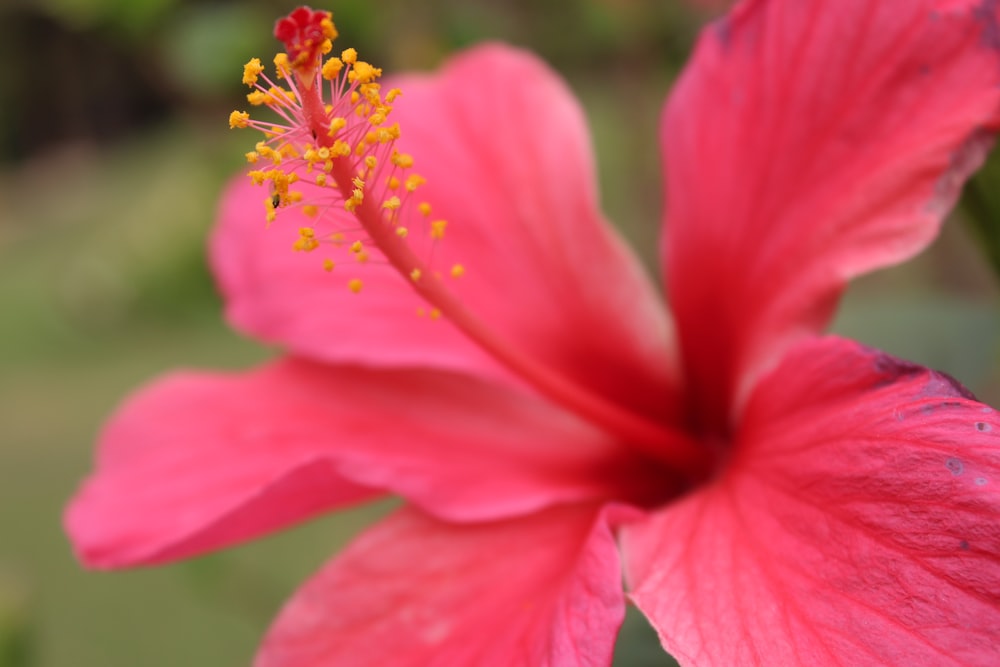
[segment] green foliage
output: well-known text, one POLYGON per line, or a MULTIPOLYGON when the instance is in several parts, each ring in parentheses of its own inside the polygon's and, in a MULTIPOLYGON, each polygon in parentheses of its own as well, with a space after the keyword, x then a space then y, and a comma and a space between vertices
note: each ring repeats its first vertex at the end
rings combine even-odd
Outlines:
POLYGON ((965 215, 965 221, 979 241, 981 250, 1000 280, 1000 151, 994 150, 985 165, 967 186, 962 199, 962 208, 965 215))
POLYGON ((34 618, 29 606, 26 595, 19 583, 14 581, 9 573, 0 571, 0 667, 30 667, 36 663, 34 618))
POLYGON ((105 27, 124 38, 132 40, 139 40, 155 29, 157 24, 162 18, 181 4, 181 0, 37 0, 38 4, 58 20, 79 29, 105 27))

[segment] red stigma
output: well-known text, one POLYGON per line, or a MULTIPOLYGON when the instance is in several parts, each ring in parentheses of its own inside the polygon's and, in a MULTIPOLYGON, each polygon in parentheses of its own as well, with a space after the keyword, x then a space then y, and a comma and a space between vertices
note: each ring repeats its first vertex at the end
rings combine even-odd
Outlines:
POLYGON ((285 45, 286 50, 293 67, 297 69, 310 69, 318 63, 322 54, 322 48, 324 43, 335 38, 337 34, 332 22, 332 16, 330 12, 314 10, 306 6, 301 6, 276 22, 273 35, 285 45))

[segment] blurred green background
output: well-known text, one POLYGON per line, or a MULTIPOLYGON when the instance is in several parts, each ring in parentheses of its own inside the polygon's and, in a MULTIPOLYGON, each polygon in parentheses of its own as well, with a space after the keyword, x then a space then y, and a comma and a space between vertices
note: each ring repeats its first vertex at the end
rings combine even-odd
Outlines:
MULTIPOLYGON (((269 28, 293 3, 160 0, 9 0, 0 9, 0 431, 0 667, 55 666, 145 667, 245 665, 282 600, 361 526, 386 509, 380 506, 325 519, 244 547, 164 568, 111 574, 82 572, 61 532, 61 508, 89 467, 93 441, 103 419, 133 387, 176 366, 243 367, 274 353, 227 331, 204 261, 204 243, 223 181, 243 168, 247 137, 226 129, 227 112, 243 105, 242 64, 254 54, 267 62, 276 50, 269 28)), ((662 101, 705 16, 679 0, 491 1, 332 2, 342 39, 388 71, 432 67, 451 51, 485 38, 528 45, 564 74, 582 99, 594 127, 605 207, 637 248, 652 248, 661 204, 658 158, 650 143, 662 101)), ((895 353, 950 372, 994 404, 1000 403, 1000 381, 996 359, 998 334, 996 226, 1000 225, 1000 162, 996 158, 963 200, 963 207, 932 250, 906 265, 865 279, 852 288, 835 329, 895 353)), ((669 664, 640 620, 629 617, 619 665, 669 664)))

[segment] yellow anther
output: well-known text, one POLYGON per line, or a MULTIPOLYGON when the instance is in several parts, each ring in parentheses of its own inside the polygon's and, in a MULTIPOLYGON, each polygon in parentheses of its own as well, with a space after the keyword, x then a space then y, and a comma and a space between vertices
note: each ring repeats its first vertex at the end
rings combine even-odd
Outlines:
POLYGON ((360 96, 359 92, 355 90, 351 94, 350 99, 352 104, 356 105, 359 101, 360 100, 360 96))
POLYGON ((277 105, 292 105, 296 103, 296 98, 293 92, 284 88, 275 86, 268 89, 268 93, 277 105))
POLYGON ((331 149, 331 153, 336 156, 343 157, 349 156, 352 150, 350 144, 342 140, 337 139, 331 149))
POLYGON ((356 49, 352 48, 349 48, 342 51, 341 56, 341 60, 345 63, 353 65, 357 60, 358 55, 356 49))
POLYGON ((334 117, 330 122, 328 135, 332 137, 340 130, 346 127, 347 123, 346 119, 342 117, 334 117))
POLYGON ((350 252, 355 253, 360 253, 363 249, 363 245, 361 241, 355 241, 350 247, 350 252))
POLYGON ((365 163, 369 170, 374 170, 377 165, 377 159, 374 155, 370 155, 365 157, 365 163))
POLYGON ((413 166, 414 161, 411 155, 394 151, 391 157, 391 161, 395 166, 406 169, 413 166))
POLYGON ((402 95, 402 91, 398 88, 394 88, 389 90, 385 97, 385 101, 390 104, 394 102, 398 97, 402 95))
POLYGON ((440 318, 441 316, 441 312, 438 308, 433 308, 430 312, 430 317, 432 320, 436 320, 440 318))
MULTIPOLYGON (((381 68, 377 68, 366 62, 362 61, 355 61, 352 68, 347 77, 350 83, 369 84, 382 74, 381 68)), ((348 60, 344 58, 345 62, 348 60)))
POLYGON ((316 152, 319 159, 324 161, 330 159, 331 155, 330 148, 326 147, 322 147, 316 152))
POLYGON ((328 40, 334 40, 338 37, 338 32, 331 18, 328 16, 321 20, 320 25, 323 36, 328 40))
POLYGON ((313 229, 309 227, 304 227, 299 229, 299 237, 293 245, 293 249, 297 251, 311 252, 321 245, 315 237, 315 233, 313 229))
POLYGON ((450 274, 453 278, 458 278, 464 275, 465 271, 464 267, 460 264, 456 264, 451 267, 450 274))
POLYGON ((400 226, 402 227, 397 227, 395 231, 397 235, 401 238, 406 238, 408 234, 408 229, 405 227, 400 226))
POLYGON ((272 160, 276 165, 280 164, 281 156, 264 142, 258 142, 255 147, 257 153, 263 157, 272 160))
POLYGON ((298 203, 302 201, 304 194, 300 191, 292 191, 287 194, 286 201, 288 203, 298 203))
POLYGON ((400 182, 398 178, 393 176, 388 179, 388 184, 389 189, 395 190, 399 188, 400 182))
POLYGON ((411 279, 415 282, 419 280, 422 274, 421 270, 418 268, 414 268, 409 274, 411 279))
POLYGON ((258 81, 258 75, 264 71, 264 69, 259 58, 251 58, 244 66, 242 82, 249 86, 253 86, 258 81))
POLYGON ((273 61, 279 78, 284 78, 287 73, 291 71, 291 64, 286 53, 282 52, 278 52, 274 57, 273 61))
POLYGON ((375 135, 377 141, 382 144, 389 143, 393 138, 391 133, 388 129, 384 128, 379 128, 375 135))
POLYGON ((256 151, 252 151, 245 153, 245 157, 248 163, 252 164, 256 164, 260 156, 256 151))
POLYGON ((360 263, 366 263, 369 259, 369 255, 366 251, 362 251, 355 254, 356 260, 360 263))
POLYGON ((298 238, 293 245, 293 249, 298 252, 309 252, 316 249, 320 243, 314 239, 298 238))
POLYGON ((348 283, 348 288, 354 293, 359 293, 363 287, 363 283, 360 279, 354 278, 356 279, 351 279, 348 283))
POLYGON ((429 216, 431 212, 431 205, 427 202, 422 202, 418 205, 418 209, 421 214, 425 216, 429 216))
POLYGON ((247 95, 246 97, 249 103, 254 106, 259 106, 266 103, 268 101, 268 97, 263 91, 255 90, 247 95))
POLYGON ((413 192, 419 187, 427 182, 425 178, 417 174, 411 174, 406 180, 405 187, 408 192, 413 192))
POLYGON ((309 204, 302 207, 302 211, 305 216, 310 217, 316 217, 319 212, 318 206, 309 204))
POLYGON ((339 75, 345 64, 338 58, 334 57, 327 60, 323 65, 321 71, 323 78, 327 80, 334 80, 339 75))
POLYGON ((323 269, 327 272, 331 272, 335 267, 335 263, 331 259, 327 258, 328 259, 324 259, 323 265, 323 269))
POLYGON ((275 190, 282 194, 287 194, 289 184, 293 181, 290 175, 284 172, 277 170, 272 170, 267 173, 267 177, 271 180, 275 188, 275 190))
POLYGON ((229 125, 230 129, 237 128, 245 128, 249 126, 250 115, 246 112, 234 111, 230 114, 229 121, 229 125))
POLYGON ((378 126, 385 122, 386 118, 384 114, 380 112, 376 112, 369 117, 369 123, 374 126, 378 126))
POLYGON ((315 182, 317 186, 324 187, 329 179, 325 173, 320 173, 316 175, 315 182))
POLYGON ((363 179, 357 176, 352 179, 352 183, 356 188, 363 189, 365 184, 363 179))
POLYGON ((447 220, 438 220, 431 222, 431 226, 430 235, 432 239, 439 240, 443 238, 447 224, 447 220))
POLYGON ((383 202, 383 208, 391 210, 396 210, 400 208, 401 202, 398 196, 393 196, 383 202))
POLYGON ((253 185, 263 185, 266 178, 265 172, 258 170, 252 170, 248 172, 248 176, 251 178, 253 185))
POLYGON ((387 129, 387 131, 392 139, 397 139, 401 136, 401 132, 400 127, 398 123, 395 123, 387 129))
POLYGON ((332 241, 335 246, 341 246, 345 240, 345 235, 341 232, 334 232, 330 237, 332 241))

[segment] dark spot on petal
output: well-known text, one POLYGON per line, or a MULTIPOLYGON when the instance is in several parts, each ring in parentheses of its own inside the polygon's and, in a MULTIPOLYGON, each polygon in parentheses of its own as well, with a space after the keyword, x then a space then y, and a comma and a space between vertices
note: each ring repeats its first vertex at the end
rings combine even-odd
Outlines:
POLYGON ((990 424, 983 422, 977 422, 975 425, 976 429, 981 432, 989 432, 992 430, 992 426, 990 424))
POLYGON ((983 486, 987 484, 987 479, 983 477, 979 477, 975 478, 974 483, 978 486, 983 486))
POLYGON ((966 407, 966 405, 957 401, 941 401, 943 402, 932 404, 923 405, 922 410, 925 414, 929 414, 938 411, 936 410, 957 409, 962 409, 966 407))
POLYGON ((954 476, 960 476, 964 471, 964 465, 961 460, 951 457, 945 460, 945 465, 954 476))
POLYGON ((961 540, 959 544, 959 548, 964 551, 968 551, 970 548, 969 542, 966 540, 961 540))

